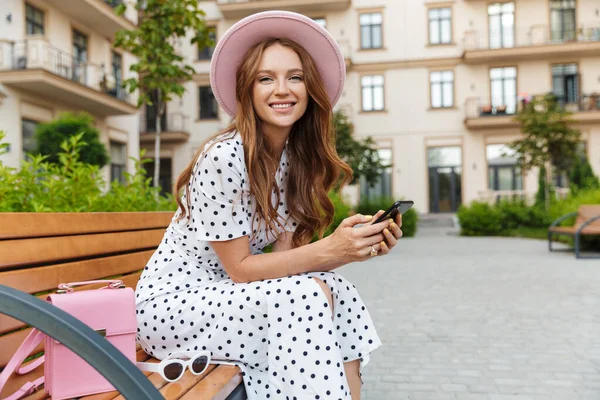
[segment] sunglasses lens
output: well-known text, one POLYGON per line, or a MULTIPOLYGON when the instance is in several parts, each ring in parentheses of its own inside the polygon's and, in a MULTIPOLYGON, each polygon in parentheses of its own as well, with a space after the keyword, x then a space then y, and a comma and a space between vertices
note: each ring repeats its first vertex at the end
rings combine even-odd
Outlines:
POLYGON ((193 360, 191 367, 192 371, 195 373, 200 373, 207 367, 208 361, 208 357, 204 355, 197 357, 193 360))
POLYGON ((179 363, 172 363, 165 366, 164 371, 165 376, 170 380, 175 380, 179 378, 183 372, 183 365, 179 363))

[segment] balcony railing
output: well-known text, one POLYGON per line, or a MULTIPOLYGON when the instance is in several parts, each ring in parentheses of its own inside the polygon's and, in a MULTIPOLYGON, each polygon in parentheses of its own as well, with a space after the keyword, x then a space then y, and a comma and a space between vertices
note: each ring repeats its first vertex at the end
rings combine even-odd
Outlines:
POLYGON ((129 101, 129 93, 121 87, 121 82, 117 81, 112 75, 108 74, 104 66, 91 63, 76 59, 70 54, 51 45, 44 38, 34 38, 24 41, 0 43, 0 70, 28 70, 41 69, 79 84, 96 90, 125 101, 129 101))
POLYGON ((463 39, 463 46, 465 51, 507 49, 519 47, 536 46, 569 43, 594 42, 600 42, 600 25, 596 24, 582 25, 575 29, 561 29, 557 27, 545 25, 536 25, 524 27, 516 27, 512 30, 498 31, 477 31, 475 30, 467 31, 463 39))
MULTIPOLYGON (((528 100, 525 98, 520 97, 513 99, 505 99, 505 101, 493 100, 488 97, 474 97, 468 98, 465 103, 466 119, 486 117, 510 116, 521 110, 528 100)), ((574 112, 581 112, 600 111, 600 93, 590 93, 588 94, 583 94, 578 98, 569 101, 559 98, 559 101, 567 111, 574 112)))
MULTIPOLYGON (((189 125, 189 117, 183 113, 177 112, 168 113, 161 118, 161 132, 189 132, 188 123, 189 125)), ((140 132, 147 133, 156 133, 156 122, 153 116, 147 116, 145 112, 140 113, 140 132)))

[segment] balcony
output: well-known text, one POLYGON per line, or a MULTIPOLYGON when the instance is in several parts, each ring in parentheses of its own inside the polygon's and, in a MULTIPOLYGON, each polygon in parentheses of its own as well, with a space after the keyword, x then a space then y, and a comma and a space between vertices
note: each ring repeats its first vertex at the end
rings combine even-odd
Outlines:
POLYGON ((226 18, 239 19, 254 13, 276 9, 281 10, 299 12, 305 13, 310 12, 320 12, 343 11, 349 9, 352 0, 216 0, 222 14, 226 18))
POLYGON ((94 115, 101 117, 116 115, 136 114, 137 108, 130 103, 128 94, 111 75, 106 74, 104 67, 89 63, 79 62, 69 54, 52 46, 43 38, 33 38, 26 41, 16 42, 0 42, 0 83, 19 89, 50 100, 54 102, 60 102, 76 109, 84 110, 94 115))
POLYGON ((123 1, 115 0, 79 0, 75 1, 55 0, 44 0, 46 4, 60 11, 72 19, 89 29, 99 33, 103 36, 112 40, 117 32, 122 29, 130 30, 135 28, 135 24, 123 16, 117 16, 113 8, 123 1))
POLYGON ((575 30, 559 30, 553 27, 545 25, 535 25, 527 27, 517 27, 509 33, 502 33, 486 32, 473 30, 465 32, 463 39, 463 59, 466 64, 480 64, 494 62, 537 59, 551 57, 596 55, 600 53, 600 26, 596 25, 582 26, 575 30))
MULTIPOLYGON (((467 99, 465 106, 465 125, 469 130, 517 128, 519 124, 515 119, 515 113, 522 108, 525 100, 520 98, 510 102, 512 104, 505 105, 497 101, 492 102, 488 97, 474 97, 467 99)), ((579 123, 596 123, 600 122, 600 93, 582 94, 578 101, 570 103, 565 103, 564 108, 573 113, 572 119, 579 123)))
MULTIPOLYGON (((161 120, 161 131, 160 138, 162 144, 182 144, 189 141, 190 134, 188 126, 189 117, 182 113, 166 113, 161 120)), ((140 144, 150 144, 154 143, 156 134, 156 123, 153 117, 143 112, 140 116, 140 144)))

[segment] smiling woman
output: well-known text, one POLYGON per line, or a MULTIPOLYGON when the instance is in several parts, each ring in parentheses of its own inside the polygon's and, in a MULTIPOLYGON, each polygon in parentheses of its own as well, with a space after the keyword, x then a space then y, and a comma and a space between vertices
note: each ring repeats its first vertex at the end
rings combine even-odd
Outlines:
POLYGON ((358 214, 343 221, 332 235, 322 238, 333 218, 334 208, 327 192, 343 177, 342 184, 350 181, 352 170, 336 154, 332 107, 340 97, 345 78, 345 62, 336 41, 317 23, 299 14, 278 11, 256 14, 240 21, 227 31, 215 48, 211 66, 211 87, 221 107, 234 118, 232 123, 200 147, 192 163, 180 174, 176 187, 179 208, 160 245, 148 263, 137 285, 138 341, 147 353, 164 360, 174 353, 207 351, 215 362, 233 362, 241 367, 249 400, 276 398, 360 399, 360 371, 369 360, 370 353, 381 345, 370 316, 354 286, 332 270, 348 263, 388 254, 401 236, 401 218, 353 228, 372 219, 358 214), (274 251, 265 255, 261 250, 272 243, 274 251), (316 232, 321 239, 310 244, 316 232))

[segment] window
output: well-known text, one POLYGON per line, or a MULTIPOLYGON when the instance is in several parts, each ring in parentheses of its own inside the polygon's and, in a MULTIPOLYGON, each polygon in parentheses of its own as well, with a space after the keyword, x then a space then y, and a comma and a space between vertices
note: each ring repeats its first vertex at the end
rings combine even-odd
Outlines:
POLYGON ((364 175, 361 175, 360 180, 360 201, 368 200, 376 201, 379 199, 392 197, 392 149, 387 148, 383 149, 378 149, 377 153, 382 165, 388 166, 382 169, 378 178, 375 182, 368 182, 364 175))
POLYGON ((216 38, 216 27, 210 25, 207 29, 208 36, 214 45, 210 46, 206 46, 198 49, 198 60, 211 60, 215 47, 217 39, 216 38))
POLYGON ((440 108, 453 107, 454 95, 453 91, 454 81, 454 75, 453 71, 436 71, 430 73, 430 81, 431 103, 431 108, 440 108))
POLYGON ((489 29, 489 46, 491 49, 502 48, 511 48, 515 46, 514 17, 514 13, 515 7, 513 1, 508 3, 500 3, 490 4, 488 7, 489 29))
POLYGON ((109 88, 109 94, 110 94, 118 98, 123 99, 125 93, 122 87, 123 79, 122 59, 122 55, 118 53, 113 51, 112 54, 112 73, 114 80, 114 88, 109 88))
POLYGON ((490 69, 491 101, 495 114, 514 114, 516 110, 517 99, 516 80, 517 72, 516 67, 505 67, 501 68, 494 68, 490 69))
POLYGON ((73 30, 73 66, 72 79, 77 82, 84 84, 87 82, 86 75, 86 65, 88 58, 87 36, 83 34, 76 30, 73 30))
POLYGON ((572 104, 577 104, 579 101, 579 77, 577 64, 571 63, 573 64, 558 64, 552 66, 552 78, 553 86, 552 90, 561 105, 572 104))
POLYGON ((577 27, 576 26, 576 0, 550 0, 550 10, 551 38, 553 42, 563 42, 575 39, 577 27))
POLYGON ((451 8, 437 8, 429 10, 429 44, 448 44, 452 42, 452 23, 451 8))
POLYGON ((517 160, 512 149, 505 145, 501 144, 486 145, 486 155, 488 166, 488 186, 490 190, 501 191, 523 190, 523 178, 521 169, 517 164, 517 160))
POLYGON ((35 151, 37 147, 35 136, 35 132, 38 122, 32 120, 26 119, 22 119, 22 149, 23 159, 27 158, 27 154, 35 151))
POLYGON ((362 111, 379 111, 384 110, 384 79, 383 75, 377 75, 373 76, 364 76, 361 78, 362 98, 362 111))
POLYGON ((110 141, 110 146, 111 168, 110 177, 111 181, 118 181, 125 184, 126 160, 127 162, 126 148, 126 144, 114 141, 110 141))
POLYGON ((314 21, 321 26, 326 29, 326 19, 324 18, 313 18, 314 21))
POLYGON ((361 49, 379 49, 383 47, 382 42, 382 14, 378 12, 379 13, 365 13, 360 15, 359 19, 360 23, 361 49))
POLYGON ((199 119, 214 119, 218 118, 218 104, 213 94, 212 90, 210 86, 204 87, 199 87, 199 100, 200 106, 199 119))
POLYGON ((29 35, 44 34, 44 12, 41 10, 26 3, 26 33, 29 35))

